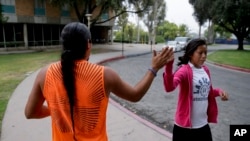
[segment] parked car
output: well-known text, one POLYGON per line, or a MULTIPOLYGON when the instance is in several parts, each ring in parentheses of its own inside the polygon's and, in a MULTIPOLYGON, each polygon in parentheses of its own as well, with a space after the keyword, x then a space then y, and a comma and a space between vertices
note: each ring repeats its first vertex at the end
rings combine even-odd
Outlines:
POLYGON ((188 41, 192 40, 191 39, 190 37, 176 37, 175 40, 176 41, 178 42, 181 48, 181 50, 185 50, 185 46, 187 45, 188 41))
POLYGON ((172 47, 174 52, 181 51, 181 47, 179 43, 176 41, 168 41, 167 44, 167 46, 171 47, 171 49, 172 47))

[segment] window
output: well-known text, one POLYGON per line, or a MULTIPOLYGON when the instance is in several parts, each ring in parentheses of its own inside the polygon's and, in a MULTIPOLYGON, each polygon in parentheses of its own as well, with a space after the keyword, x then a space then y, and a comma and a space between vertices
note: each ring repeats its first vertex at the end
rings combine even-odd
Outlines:
POLYGON ((61 16, 68 17, 70 16, 69 7, 68 5, 64 5, 61 10, 61 16))
POLYGON ((37 15, 45 15, 45 6, 44 1, 40 0, 35 0, 35 5, 34 14, 37 15))
POLYGON ((44 1, 40 0, 35 0, 35 8, 45 8, 44 3, 44 1))
POLYGON ((3 13, 15 13, 15 0, 1 0, 2 10, 3 13))
POLYGON ((104 21, 110 18, 109 17, 109 16, 107 12, 106 12, 102 14, 101 17, 102 21, 104 21))

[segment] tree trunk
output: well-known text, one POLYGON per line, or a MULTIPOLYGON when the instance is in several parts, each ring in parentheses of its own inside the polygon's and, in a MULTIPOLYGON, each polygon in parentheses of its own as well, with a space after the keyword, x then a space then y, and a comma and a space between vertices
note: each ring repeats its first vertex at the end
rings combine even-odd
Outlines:
POLYGON ((152 36, 151 32, 148 32, 148 37, 149 41, 148 39, 148 44, 151 44, 152 42, 152 36))
POLYGON ((137 43, 140 43, 140 29, 139 22, 140 20, 138 15, 137 18, 137 43))
POLYGON ((214 33, 213 22, 212 24, 210 19, 209 21, 208 28, 208 44, 212 44, 214 40, 214 33))
POLYGON ((211 28, 211 41, 210 39, 211 43, 212 44, 213 44, 215 39, 215 34, 214 27, 214 23, 212 21, 211 28))
POLYGON ((79 21, 79 22, 84 23, 85 19, 82 18, 84 18, 83 14, 82 16, 79 11, 77 2, 73 2, 73 6, 76 14, 79 21))
POLYGON ((244 50, 243 46, 243 42, 244 38, 239 34, 236 35, 238 42, 238 46, 237 50, 244 50))
POLYGON ((153 30, 151 26, 148 26, 148 44, 151 44, 153 42, 152 40, 153 36, 152 38, 153 34, 153 30))
POLYGON ((199 32, 198 35, 199 33, 198 37, 201 38, 201 25, 199 25, 199 32))
POLYGON ((157 11, 158 4, 157 6, 158 3, 156 2, 154 3, 153 12, 153 25, 152 29, 153 27, 151 34, 151 38, 152 44, 155 44, 156 34, 157 19, 157 13, 158 9, 157 11))

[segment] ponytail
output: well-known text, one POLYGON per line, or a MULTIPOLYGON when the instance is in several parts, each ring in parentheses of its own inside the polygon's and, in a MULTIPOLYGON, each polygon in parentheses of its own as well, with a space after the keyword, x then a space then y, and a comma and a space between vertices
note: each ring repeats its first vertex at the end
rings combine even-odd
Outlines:
MULTIPOLYGON (((70 108, 70 112, 72 121, 73 128, 74 126, 74 121, 73 114, 74 108, 74 103, 75 85, 74 68, 74 62, 73 58, 72 53, 71 51, 64 51, 61 55, 61 66, 62 66, 61 70, 62 70, 63 81, 66 91, 67 89, 67 93, 69 100, 70 108)), ((74 128, 73 129, 74 131, 74 128)))
POLYGON ((177 65, 178 66, 182 65, 183 64, 187 64, 189 61, 189 57, 185 55, 184 56, 178 57, 179 61, 177 65))
MULTIPOLYGON (((63 47, 63 51, 61 55, 61 68, 64 87, 65 87, 69 101, 70 108, 70 112, 73 132, 74 132, 74 113, 75 95, 76 91, 75 86, 75 61, 77 60, 84 59, 87 48, 88 43, 91 39, 91 35, 89 29, 83 24, 78 22, 74 22, 68 24, 63 28, 61 38, 63 47)), ((74 140, 76 140, 75 135, 74 136, 74 140)))

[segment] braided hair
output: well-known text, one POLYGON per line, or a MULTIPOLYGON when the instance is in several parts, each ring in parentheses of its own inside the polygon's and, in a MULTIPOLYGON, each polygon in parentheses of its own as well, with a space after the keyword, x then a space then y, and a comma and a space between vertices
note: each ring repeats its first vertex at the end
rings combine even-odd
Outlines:
POLYGON ((68 98, 69 98, 70 110, 71 117, 73 129, 74 131, 74 120, 73 115, 74 111, 75 83, 75 76, 74 72, 75 62, 77 60, 84 59, 85 55, 87 49, 88 43, 91 39, 91 34, 88 28, 83 24, 79 22, 74 22, 67 24, 63 29, 61 34, 61 38, 63 49, 63 50, 61 54, 61 68, 63 80, 63 83, 67 92, 68 98))

